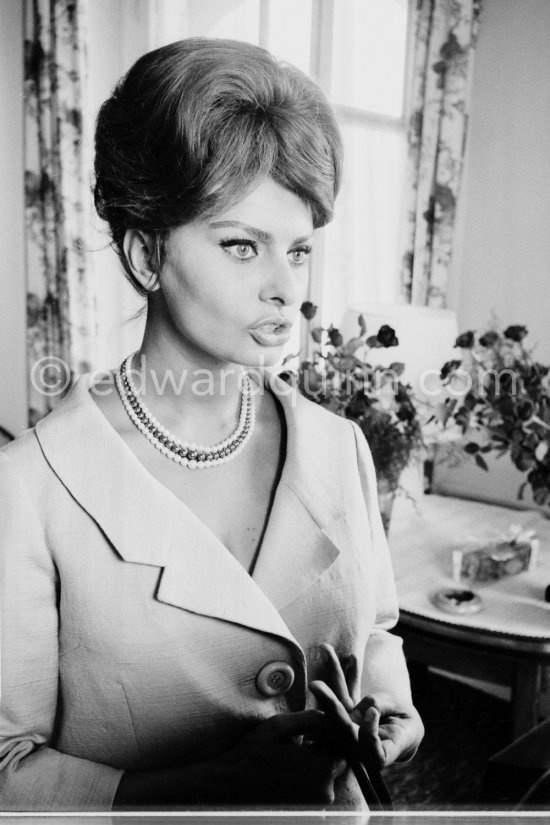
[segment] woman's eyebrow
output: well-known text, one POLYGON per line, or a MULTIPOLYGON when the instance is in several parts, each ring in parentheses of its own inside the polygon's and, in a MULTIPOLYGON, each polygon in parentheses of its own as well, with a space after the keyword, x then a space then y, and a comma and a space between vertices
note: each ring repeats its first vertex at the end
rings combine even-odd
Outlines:
POLYGON ((239 221, 234 221, 226 220, 224 221, 214 221, 209 224, 213 228, 237 228, 251 235, 256 239, 266 244, 272 241, 272 235, 269 233, 239 221))
MULTIPOLYGON (((268 232, 239 221, 234 221, 226 220, 224 221, 214 221, 210 223, 210 227, 215 228, 230 228, 239 229, 251 235, 259 241, 267 244, 273 240, 273 236, 268 232)), ((295 239, 292 243, 297 244, 303 244, 311 241, 313 236, 313 232, 295 239)))

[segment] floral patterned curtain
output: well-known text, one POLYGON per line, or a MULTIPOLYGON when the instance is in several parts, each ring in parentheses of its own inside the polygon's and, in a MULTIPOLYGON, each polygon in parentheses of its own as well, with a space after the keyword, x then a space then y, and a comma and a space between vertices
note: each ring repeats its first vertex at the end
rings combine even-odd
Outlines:
POLYGON ((87 262, 86 226, 89 226, 90 204, 88 173, 89 165, 82 147, 82 115, 86 84, 86 63, 82 0, 25 0, 26 23, 25 62, 25 148, 26 239, 28 307, 29 420, 31 425, 50 410, 71 384, 75 376, 90 369, 94 359, 95 336, 95 310, 93 292, 87 262))
POLYGON ((440 307, 446 307, 447 280, 452 251, 456 208, 462 170, 468 121, 470 87, 482 0, 416 0, 414 49, 412 70, 411 115, 408 131, 409 157, 409 200, 407 206, 407 239, 402 274, 402 294, 407 303, 440 307))

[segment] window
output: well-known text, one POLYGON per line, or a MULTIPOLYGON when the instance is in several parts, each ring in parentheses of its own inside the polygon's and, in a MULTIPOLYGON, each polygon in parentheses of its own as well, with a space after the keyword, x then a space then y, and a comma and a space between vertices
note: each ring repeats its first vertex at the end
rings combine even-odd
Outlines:
MULTIPOLYGON (((343 183, 333 222, 322 232, 316 244, 313 259, 310 298, 322 308, 322 322, 340 324, 347 306, 368 303, 391 303, 397 300, 402 247, 401 239, 406 150, 404 107, 405 72, 410 0, 142 0, 147 4, 149 20, 148 43, 151 49, 185 36, 229 37, 259 44, 310 74, 320 84, 334 106, 342 130, 345 154, 343 183)), ((294 352, 299 346, 299 333, 289 345, 294 352)), ((308 340, 305 329, 303 344, 308 340)))
POLYGON ((338 324, 347 305, 393 302, 397 298, 401 251, 401 223, 405 173, 406 145, 404 111, 404 91, 408 14, 408 0, 338 0, 332 4, 333 17, 331 59, 325 69, 326 77, 321 79, 336 110, 343 134, 345 155, 343 184, 334 220, 326 232, 324 270, 319 298, 322 303, 325 320, 338 324))

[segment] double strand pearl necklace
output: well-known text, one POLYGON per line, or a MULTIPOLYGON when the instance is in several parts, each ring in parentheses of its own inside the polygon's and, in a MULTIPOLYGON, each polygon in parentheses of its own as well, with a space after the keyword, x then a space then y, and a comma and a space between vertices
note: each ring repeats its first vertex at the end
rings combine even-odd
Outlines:
POLYGON ((232 435, 212 446, 207 447, 178 439, 162 426, 141 401, 131 375, 131 364, 135 353, 127 357, 115 375, 115 381, 123 405, 129 417, 142 434, 164 455, 175 462, 192 470, 216 467, 233 459, 241 452, 253 433, 255 421, 255 413, 251 378, 246 373, 244 376, 238 426, 232 435))

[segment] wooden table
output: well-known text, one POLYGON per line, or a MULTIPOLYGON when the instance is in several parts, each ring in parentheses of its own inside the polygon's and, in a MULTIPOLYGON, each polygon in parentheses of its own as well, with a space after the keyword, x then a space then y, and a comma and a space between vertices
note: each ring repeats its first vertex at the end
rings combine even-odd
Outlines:
POLYGON ((550 520, 533 511, 520 511, 446 496, 428 495, 423 497, 414 509, 407 500, 397 500, 390 529, 389 541, 396 578, 400 609, 400 621, 396 632, 403 637, 407 659, 469 677, 508 686, 511 690, 514 737, 528 730, 544 715, 540 695, 550 690, 550 604, 544 601, 544 590, 550 583, 550 520), (431 595, 439 589, 459 586, 452 580, 451 553, 475 540, 490 540, 502 536, 513 523, 535 531, 541 543, 537 569, 482 585, 459 585, 475 590, 483 599, 483 609, 477 614, 457 615, 444 613, 431 602, 431 595))

